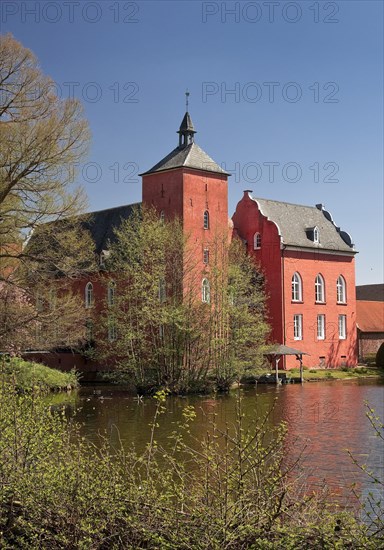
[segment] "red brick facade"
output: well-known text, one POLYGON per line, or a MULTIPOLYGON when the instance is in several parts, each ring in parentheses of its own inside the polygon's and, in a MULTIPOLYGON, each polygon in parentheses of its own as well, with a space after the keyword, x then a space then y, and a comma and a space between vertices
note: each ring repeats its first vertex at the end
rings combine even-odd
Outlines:
MULTIPOLYGON (((336 251, 328 252, 318 249, 296 249, 283 245, 278 226, 261 213, 256 202, 247 190, 237 206, 233 219, 235 229, 238 235, 246 241, 248 250, 264 274, 268 299, 269 318, 272 328, 271 340, 311 354, 304 357, 304 364, 309 367, 322 366, 332 368, 343 365, 353 366, 357 364, 355 274, 354 255, 336 251), (337 303, 337 280, 340 275, 344 278, 346 290, 345 303, 337 303), (292 294, 292 277, 297 273, 301 280, 301 298, 294 300, 292 294), (318 275, 322 277, 324 284, 324 300, 315 300, 315 280, 318 275), (294 315, 301 316, 301 334, 294 336, 294 315), (322 314, 324 326, 318 333, 318 318, 322 314), (345 334, 339 334, 339 322, 345 323, 345 334), (254 237, 257 232, 260 236, 260 247, 255 246, 254 237), (345 316, 345 321, 339 321, 339 316, 345 316)), ((287 357, 286 368, 298 367, 294 357, 287 357)))
MULTIPOLYGON (((271 341, 293 347, 309 354, 304 359, 304 364, 309 367, 323 366, 331 368, 343 365, 353 366, 357 364, 355 274, 353 245, 341 241, 340 248, 328 240, 327 246, 295 246, 285 244, 277 221, 263 214, 256 201, 247 190, 238 204, 232 219, 235 233, 246 243, 248 251, 265 277, 271 333, 271 341), (324 295, 322 300, 315 300, 315 280, 319 275, 324 285, 324 295), (345 299, 338 302, 337 281, 341 275, 345 283, 345 299), (300 279, 300 296, 293 296, 292 280, 294 276, 300 279)), ((155 207, 165 220, 178 217, 182 220, 184 230, 193 246, 199 272, 203 273, 207 267, 204 261, 204 252, 218 233, 228 232, 228 193, 227 174, 215 164, 209 168, 205 168, 207 160, 213 162, 193 141, 194 130, 192 122, 187 112, 179 132, 180 136, 180 146, 142 176, 142 204, 155 207)), ((92 282, 95 302, 95 307, 85 309, 85 318, 103 307, 107 299, 107 285, 96 279, 77 282, 78 291, 85 297, 86 282, 92 282)), ((330 224, 336 240, 341 238, 340 228, 336 228, 328 212, 324 214, 313 208, 317 217, 327 228, 330 224)), ((92 364, 78 365, 79 358, 73 357, 72 365, 91 371, 96 367, 92 364)), ((294 357, 287 357, 285 367, 290 368, 298 365, 294 357)), ((71 362, 67 355, 64 360, 66 369, 71 362)), ((318 227, 307 229, 314 232, 318 227)))

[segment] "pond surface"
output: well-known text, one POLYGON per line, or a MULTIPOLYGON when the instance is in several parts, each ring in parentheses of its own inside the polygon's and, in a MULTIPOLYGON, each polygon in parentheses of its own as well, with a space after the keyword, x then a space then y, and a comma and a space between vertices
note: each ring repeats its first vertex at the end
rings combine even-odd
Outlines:
MULTIPOLYGON (((359 493, 364 495, 372 487, 366 477, 352 462, 345 450, 349 449, 360 463, 365 464, 384 482, 384 441, 375 435, 366 416, 366 401, 384 419, 384 384, 367 380, 308 382, 303 385, 295 384, 280 386, 260 385, 241 390, 243 410, 248 417, 257 419, 275 406, 269 420, 270 424, 277 425, 282 419, 288 424, 287 459, 296 456, 304 449, 303 462, 304 470, 310 488, 321 489, 325 484, 345 502, 351 497, 350 486, 356 481, 359 493)), ((127 449, 133 445, 138 451, 143 450, 149 440, 150 427, 157 405, 152 397, 135 398, 123 391, 112 387, 88 386, 81 389, 72 400, 74 416, 83 426, 83 434, 97 444, 99 434, 106 435, 113 444, 119 444, 119 439, 127 449)), ((156 432, 156 439, 162 446, 167 444, 169 434, 175 429, 175 423, 182 420, 182 409, 189 404, 195 408, 197 415, 192 427, 192 434, 198 438, 203 438, 209 428, 209 420, 215 412, 219 427, 232 426, 235 419, 237 391, 233 391, 228 395, 175 397, 167 398, 166 411, 161 417, 156 432)))

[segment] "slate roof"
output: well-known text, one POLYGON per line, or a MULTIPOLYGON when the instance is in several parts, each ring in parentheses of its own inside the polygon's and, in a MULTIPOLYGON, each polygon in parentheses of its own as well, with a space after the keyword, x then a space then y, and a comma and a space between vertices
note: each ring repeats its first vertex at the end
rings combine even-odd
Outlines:
POLYGON ((277 225, 282 239, 282 243, 286 245, 307 248, 316 248, 322 250, 327 250, 349 252, 356 253, 350 235, 336 226, 330 213, 325 210, 321 204, 314 207, 294 204, 259 198, 252 198, 257 203, 262 214, 277 225), (316 226, 319 231, 320 241, 318 245, 313 242, 313 230, 316 226))
POLYGON ((356 319, 358 328, 363 332, 384 332, 384 303, 377 301, 367 301, 357 300, 356 305, 356 319))
POLYGON ((225 171, 206 153, 194 142, 183 148, 177 147, 148 171, 139 175, 144 175, 148 174, 182 167, 202 170, 227 175, 231 175, 225 171))
POLYGON ((375 301, 379 301, 384 302, 384 284, 372 284, 370 285, 362 285, 356 286, 356 299, 358 300, 375 301))
POLYGON ((86 221, 82 223, 84 228, 90 231, 91 236, 95 244, 96 253, 100 254, 104 250, 108 250, 108 242, 112 243, 116 240, 114 232, 114 229, 119 227, 122 221, 129 218, 132 214, 134 207, 139 208, 141 203, 134 203, 136 204, 125 205, 100 211, 92 212, 89 214, 86 221))
POLYGON ((179 129, 179 133, 188 131, 189 132, 196 133, 194 129, 194 126, 191 118, 189 112, 186 112, 183 119, 179 129))

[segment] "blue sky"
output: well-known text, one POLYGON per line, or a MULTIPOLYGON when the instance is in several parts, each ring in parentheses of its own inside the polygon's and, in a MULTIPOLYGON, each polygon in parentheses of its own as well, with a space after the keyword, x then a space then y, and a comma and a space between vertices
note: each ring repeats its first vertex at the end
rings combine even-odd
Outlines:
POLYGON ((26 1, 2 0, 0 7, 1 32, 10 32, 37 55, 43 71, 55 80, 62 98, 74 95, 83 101, 93 136, 90 154, 78 177, 88 192, 90 211, 141 201, 141 181, 138 174, 150 168, 176 146, 178 128, 185 111, 185 88, 190 90, 190 112, 197 131, 196 141, 215 161, 234 174, 229 180, 229 210, 231 215, 244 189, 252 189, 254 196, 310 205, 322 202, 332 214, 336 223, 351 234, 357 249, 357 284, 381 283, 383 279, 383 4, 379 1, 248 1, 244 2, 156 1, 26 1))

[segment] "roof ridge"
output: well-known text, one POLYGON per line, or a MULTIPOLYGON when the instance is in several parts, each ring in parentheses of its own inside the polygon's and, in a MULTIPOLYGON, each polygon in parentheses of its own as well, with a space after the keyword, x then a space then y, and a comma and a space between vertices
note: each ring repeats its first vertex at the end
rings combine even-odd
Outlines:
POLYGON ((313 206, 300 204, 296 203, 292 203, 285 201, 280 201, 272 199, 267 199, 260 197, 253 197, 253 199, 257 200, 261 200, 278 203, 279 204, 285 204, 293 206, 298 206, 306 208, 318 210, 321 212, 315 205, 313 206))
POLYGON ((120 209, 126 207, 139 205, 142 204, 142 201, 137 202, 128 204, 124 204, 119 206, 112 207, 94 211, 92 211, 85 213, 85 215, 96 214, 101 212, 105 212, 120 209))

